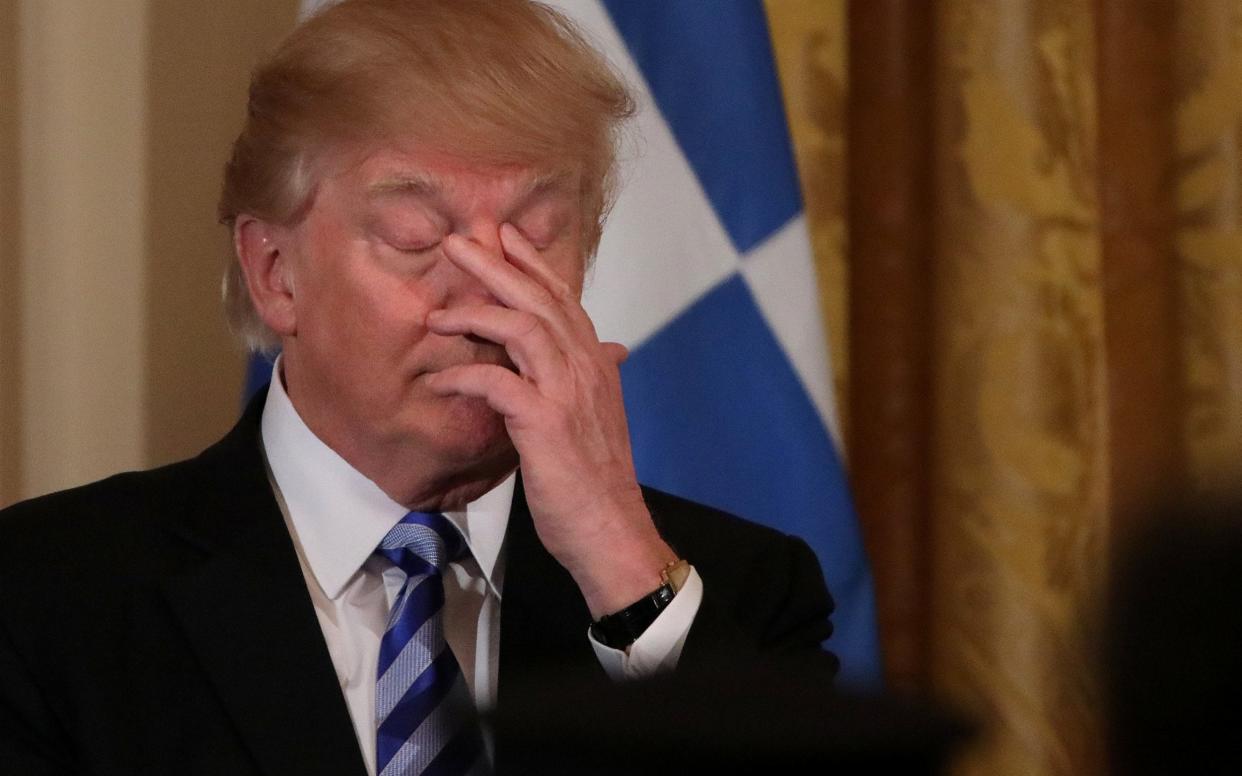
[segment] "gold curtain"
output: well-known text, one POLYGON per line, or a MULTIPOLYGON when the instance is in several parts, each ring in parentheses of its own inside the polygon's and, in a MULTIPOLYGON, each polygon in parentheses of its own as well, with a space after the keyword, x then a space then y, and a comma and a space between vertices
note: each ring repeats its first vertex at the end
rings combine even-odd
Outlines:
MULTIPOLYGON (((845 232, 845 117, 846 47, 845 0, 767 0, 767 12, 802 188, 819 283, 820 298, 831 357, 835 395, 841 408, 848 407, 848 375, 847 268, 845 232)), ((842 425, 848 422, 843 412, 842 425)))
POLYGON ((1034 773, 1084 773, 1099 737, 1091 672, 1082 640, 1087 605, 1106 549, 1107 397, 1096 148, 1093 18, 1088 5, 1073 2, 981 3, 957 0, 941 3, 936 24, 935 186, 933 300, 932 556, 931 671, 936 686, 994 726, 989 746, 976 752, 962 773, 1001 774, 1022 762, 1034 773))
POLYGON ((1242 453, 1242 4, 1234 0, 970 0, 834 2, 770 0, 767 5, 818 258, 854 491, 874 570, 886 668, 892 687, 936 692, 976 714, 985 727, 979 743, 958 764, 959 774, 1076 774, 1104 772, 1104 708, 1093 653, 1112 549, 1153 495, 1189 485, 1203 490, 1239 477, 1242 453))
POLYGON ((1242 5, 1235 0, 1198 0, 1181 4, 1175 36, 1176 146, 1176 248, 1183 310, 1182 343, 1186 408, 1182 426, 1192 481, 1201 488, 1213 488, 1238 471, 1242 457, 1242 5))

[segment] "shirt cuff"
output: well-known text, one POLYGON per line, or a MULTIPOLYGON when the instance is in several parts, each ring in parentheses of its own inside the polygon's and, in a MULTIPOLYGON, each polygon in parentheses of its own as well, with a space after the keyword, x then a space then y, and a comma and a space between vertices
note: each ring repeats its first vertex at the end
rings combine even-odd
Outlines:
POLYGON ((612 680, 617 681, 643 678, 674 669, 678 663, 685 641, 702 601, 703 584, 696 570, 692 567, 684 585, 671 602, 633 644, 626 650, 613 649, 597 641, 588 630, 588 638, 602 667, 612 680))

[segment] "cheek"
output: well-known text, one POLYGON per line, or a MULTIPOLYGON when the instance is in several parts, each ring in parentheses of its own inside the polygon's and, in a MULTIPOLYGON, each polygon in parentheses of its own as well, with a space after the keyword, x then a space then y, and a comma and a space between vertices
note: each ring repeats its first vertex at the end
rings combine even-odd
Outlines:
POLYGON ((371 360, 385 352, 400 352, 408 349, 425 335, 424 324, 431 296, 419 279, 407 277, 385 271, 380 265, 363 255, 357 258, 328 262, 303 284, 302 293, 298 294, 300 330, 320 343, 337 358, 355 362, 360 357, 371 360))

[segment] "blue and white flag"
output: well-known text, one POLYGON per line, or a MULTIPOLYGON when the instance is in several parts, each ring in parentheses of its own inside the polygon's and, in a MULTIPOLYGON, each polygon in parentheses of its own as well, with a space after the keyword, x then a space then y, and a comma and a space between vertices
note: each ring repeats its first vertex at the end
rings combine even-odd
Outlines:
POLYGON ((715 506, 806 539, 817 553, 837 606, 829 647, 842 659, 842 681, 851 686, 878 687, 881 671, 871 578, 840 455, 840 439, 809 239, 764 9, 760 0, 553 0, 549 3, 573 17, 630 82, 640 103, 638 146, 623 154, 622 191, 606 227, 584 302, 602 339, 624 342, 633 352, 622 368, 624 395, 639 477, 644 483, 715 506))

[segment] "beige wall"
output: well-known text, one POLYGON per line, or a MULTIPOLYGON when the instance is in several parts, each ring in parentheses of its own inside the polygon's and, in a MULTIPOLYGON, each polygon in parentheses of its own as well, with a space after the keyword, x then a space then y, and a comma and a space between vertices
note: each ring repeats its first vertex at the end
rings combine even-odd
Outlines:
POLYGON ((145 33, 143 0, 115 0, 111 3, 78 3, 71 0, 19 2, 18 62, 20 165, 20 331, 23 491, 42 492, 143 464, 144 331, 142 271, 145 167, 145 103, 142 85, 145 33))
POLYGON ((231 252, 227 231, 215 223, 215 206, 223 164, 244 116, 246 83, 252 64, 293 26, 298 0, 180 0, 151 0, 149 56, 147 62, 150 131, 147 149, 148 240, 145 277, 148 284, 146 315, 151 325, 146 341, 149 394, 145 406, 147 460, 151 462, 172 461, 191 454, 218 438, 237 416, 244 358, 226 330, 220 307, 220 277, 231 252))
POLYGON ((0 0, 0 103, 20 108, 0 114, 0 421, 0 504, 93 479, 123 468, 144 467, 190 455, 222 433, 236 414, 244 357, 231 342, 219 313, 219 277, 227 257, 227 235, 214 222, 214 203, 221 167, 244 110, 246 76, 255 59, 292 26, 298 0, 112 0, 106 4, 71 0, 0 0))
MULTIPOLYGON (((18 231, 18 196, 17 111, 0 109, 0 504, 10 502, 19 489, 21 474, 20 445, 20 417, 17 394, 20 389, 17 328, 18 320, 19 277, 17 273, 18 231)), ((0 0, 0 106, 13 106, 17 100, 17 0, 0 0)))

